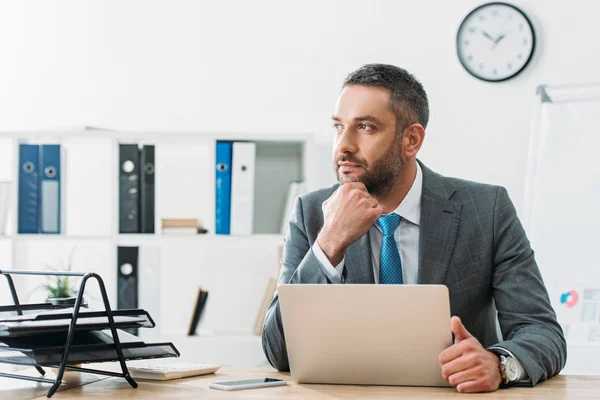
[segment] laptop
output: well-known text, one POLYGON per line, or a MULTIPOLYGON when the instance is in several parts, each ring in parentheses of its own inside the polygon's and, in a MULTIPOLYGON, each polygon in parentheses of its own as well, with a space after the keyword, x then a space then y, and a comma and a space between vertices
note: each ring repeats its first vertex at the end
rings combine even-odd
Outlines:
POLYGON ((442 285, 335 285, 289 284, 279 286, 278 293, 292 379, 301 383, 426 386, 451 386, 442 376, 438 360, 439 353, 452 345, 448 288, 442 285))

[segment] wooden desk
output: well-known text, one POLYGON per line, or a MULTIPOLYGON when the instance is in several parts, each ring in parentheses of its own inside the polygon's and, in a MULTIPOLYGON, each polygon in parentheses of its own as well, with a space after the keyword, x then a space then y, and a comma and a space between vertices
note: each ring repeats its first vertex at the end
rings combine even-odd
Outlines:
MULTIPOLYGON (((89 374, 76 386, 73 373, 69 379, 71 388, 57 392, 53 398, 58 399, 126 399, 130 398, 179 400, 216 399, 345 399, 355 398, 386 399, 405 398, 409 399, 472 398, 473 396, 458 393, 452 388, 430 388, 378 386, 323 385, 297 384, 291 381, 289 374, 279 373, 269 368, 232 368, 227 367, 219 370, 216 374, 163 382, 138 380, 138 389, 131 388, 123 379, 98 377, 89 374), (208 384, 214 381, 247 379, 264 377, 287 379, 288 385, 284 387, 265 388, 230 392, 209 389, 208 384)), ((510 400, 509 399, 547 400, 558 399, 600 399, 600 376, 558 376, 533 388, 517 388, 503 389, 493 393, 477 395, 477 398, 510 400)), ((29 399, 45 400, 45 393, 50 386, 22 381, 17 381, 0 378, 0 398, 24 400, 29 399), (8 388, 6 384, 14 384, 20 382, 14 389, 8 388), (24 385, 29 385, 30 389, 23 389, 24 385)))

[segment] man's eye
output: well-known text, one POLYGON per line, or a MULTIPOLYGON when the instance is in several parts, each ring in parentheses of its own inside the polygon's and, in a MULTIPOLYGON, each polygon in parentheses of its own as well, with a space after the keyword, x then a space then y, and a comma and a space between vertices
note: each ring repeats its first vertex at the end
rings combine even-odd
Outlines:
POLYGON ((334 124, 333 123, 333 127, 335 131, 339 131, 343 129, 342 125, 338 123, 334 124))
POLYGON ((364 131, 370 132, 374 130, 375 129, 371 126, 366 124, 360 124, 359 127, 359 129, 366 130, 364 131))

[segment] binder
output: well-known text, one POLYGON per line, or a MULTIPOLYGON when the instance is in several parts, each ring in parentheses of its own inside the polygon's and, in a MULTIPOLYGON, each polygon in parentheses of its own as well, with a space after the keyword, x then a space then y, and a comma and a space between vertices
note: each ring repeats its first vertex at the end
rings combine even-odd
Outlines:
POLYGON ((140 233, 155 233, 155 149, 154 145, 144 145, 141 149, 141 173, 140 198, 140 233))
POLYGON ((46 234, 58 234, 61 230, 60 218, 61 212, 61 145, 41 145, 39 153, 40 155, 40 181, 39 232, 46 234))
POLYGON ((230 230, 232 235, 248 235, 252 234, 253 228, 254 206, 255 170, 256 144, 249 142, 236 142, 233 144, 232 159, 231 207, 231 213, 230 230))
MULTIPOLYGON (((118 247, 117 256, 117 309, 134 309, 138 308, 138 259, 139 247, 118 247)), ((128 332, 137 335, 137 328, 128 332)))
POLYGON ((215 230, 216 234, 230 235, 231 188, 231 178, 232 142, 216 142, 216 185, 215 230))
POLYGON ((39 213, 39 145, 19 144, 19 172, 18 195, 18 233, 23 234, 27 234, 38 233, 39 213))
POLYGON ((139 150, 137 144, 121 144, 119 155, 119 233, 139 233, 140 229, 139 206, 139 181, 140 173, 139 150))

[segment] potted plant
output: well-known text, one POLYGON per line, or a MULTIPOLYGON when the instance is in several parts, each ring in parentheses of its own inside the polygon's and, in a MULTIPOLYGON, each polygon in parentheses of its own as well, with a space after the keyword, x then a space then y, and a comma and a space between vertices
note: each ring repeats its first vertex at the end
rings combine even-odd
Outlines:
MULTIPOLYGON (((76 290, 73 289, 71 285, 71 281, 69 276, 46 276, 47 282, 40 287, 47 292, 47 302, 58 305, 75 305, 76 296, 76 290)), ((69 272, 72 270, 72 258, 74 249, 69 255, 66 266, 61 259, 59 262, 59 269, 48 265, 45 267, 52 271, 69 272)))

